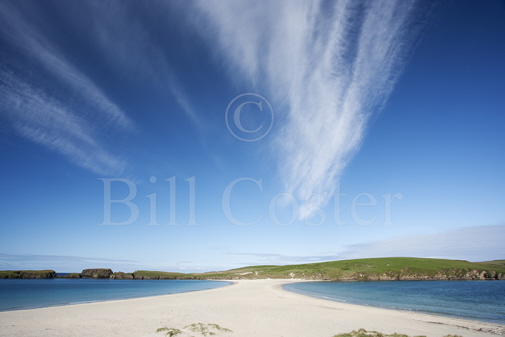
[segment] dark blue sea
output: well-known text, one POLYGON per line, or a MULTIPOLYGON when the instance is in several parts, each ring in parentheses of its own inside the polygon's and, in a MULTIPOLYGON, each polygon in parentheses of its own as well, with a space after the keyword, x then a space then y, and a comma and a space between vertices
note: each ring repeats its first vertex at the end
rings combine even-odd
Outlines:
POLYGON ((120 280, 98 279, 0 279, 0 311, 17 310, 61 305, 143 297, 186 292, 218 288, 231 284, 230 282, 220 281, 178 280, 120 280))
POLYGON ((391 309, 415 311, 494 323, 505 324, 505 281, 384 281, 380 282, 307 282, 284 285, 283 289, 314 297, 347 303, 391 309))

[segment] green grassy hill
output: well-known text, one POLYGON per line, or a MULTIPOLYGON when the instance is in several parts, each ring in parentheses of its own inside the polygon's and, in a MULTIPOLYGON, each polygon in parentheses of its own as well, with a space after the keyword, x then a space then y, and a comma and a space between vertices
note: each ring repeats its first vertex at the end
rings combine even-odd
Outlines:
POLYGON ((505 268, 505 260, 495 260, 491 261, 479 262, 477 263, 489 266, 498 267, 498 268, 501 267, 505 268))
POLYGON ((199 274, 187 274, 197 278, 216 279, 253 279, 276 278, 295 278, 315 280, 429 280, 484 279, 505 279, 505 260, 475 263, 462 260, 453 260, 418 258, 398 257, 396 258, 378 258, 347 260, 306 264, 279 266, 253 266, 225 271, 199 274))

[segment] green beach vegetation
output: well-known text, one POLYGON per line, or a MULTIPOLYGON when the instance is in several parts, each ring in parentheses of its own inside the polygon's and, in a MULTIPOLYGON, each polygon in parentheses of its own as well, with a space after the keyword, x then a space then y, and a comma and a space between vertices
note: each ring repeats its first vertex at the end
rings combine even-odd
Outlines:
POLYGON ((182 328, 182 330, 175 328, 163 327, 156 330, 157 333, 162 332, 167 336, 171 337, 180 334, 185 330, 189 330, 189 331, 198 333, 203 336, 213 336, 219 333, 224 332, 232 332, 232 330, 222 327, 216 324, 211 323, 207 324, 201 323, 193 323, 182 328))
MULTIPOLYGON (((393 333, 395 334, 384 334, 374 331, 367 331, 364 329, 360 329, 357 331, 353 331, 349 333, 345 333, 332 336, 335 337, 410 337, 408 336, 409 335, 393 333)), ((447 335, 443 337, 461 337, 463 336, 455 335, 447 335)), ((414 336, 417 337, 426 337, 424 336, 414 336)))
POLYGON ((157 333, 162 332, 167 336, 170 337, 172 337, 182 333, 183 332, 179 329, 174 328, 162 327, 163 328, 158 328, 156 331, 157 333))

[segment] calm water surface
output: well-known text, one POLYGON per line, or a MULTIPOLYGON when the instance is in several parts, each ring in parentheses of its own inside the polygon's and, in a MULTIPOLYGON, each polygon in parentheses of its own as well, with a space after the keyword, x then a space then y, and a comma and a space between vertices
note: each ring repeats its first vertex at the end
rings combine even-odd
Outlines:
POLYGON ((290 284, 283 286, 285 290, 320 298, 348 303, 393 309, 411 310, 451 316, 482 321, 505 324, 505 281, 383 281, 381 282, 311 282, 290 284))
POLYGON ((0 311, 16 310, 89 302, 134 298, 203 290, 216 288, 231 284, 230 282, 218 281, 183 280, 145 280, 69 279, 0 279, 0 311))

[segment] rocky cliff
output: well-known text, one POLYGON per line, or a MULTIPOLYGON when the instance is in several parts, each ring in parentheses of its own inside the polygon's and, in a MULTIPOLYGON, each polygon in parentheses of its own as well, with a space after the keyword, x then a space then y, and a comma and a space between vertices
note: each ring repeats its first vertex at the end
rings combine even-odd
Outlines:
POLYGON ((409 273, 408 268, 406 268, 400 272, 387 272, 379 275, 377 274, 361 274, 357 273, 341 279, 342 280, 352 281, 359 280, 373 281, 402 280, 505 280, 505 273, 499 273, 495 271, 477 270, 459 270, 455 269, 451 270, 441 270, 434 274, 430 275, 413 273, 409 273))
POLYGON ((57 273, 53 270, 29 270, 25 271, 23 270, 19 270, 17 271, 0 271, 0 278, 29 279, 48 279, 55 278, 57 273))
POLYGON ((45 270, 41 271, 21 271, 20 276, 21 279, 51 279, 56 277, 56 272, 53 270, 45 270))
POLYGON ((109 279, 113 273, 111 269, 84 269, 81 274, 82 278, 107 279, 109 279))

